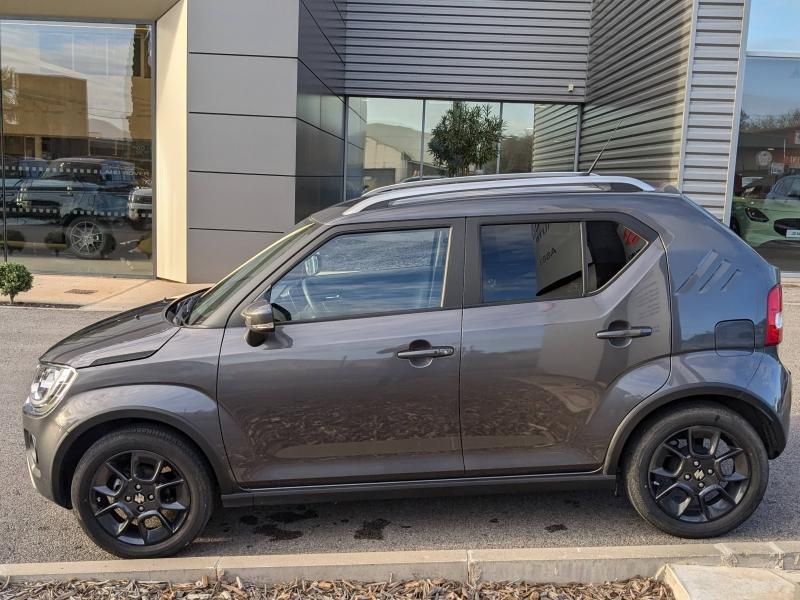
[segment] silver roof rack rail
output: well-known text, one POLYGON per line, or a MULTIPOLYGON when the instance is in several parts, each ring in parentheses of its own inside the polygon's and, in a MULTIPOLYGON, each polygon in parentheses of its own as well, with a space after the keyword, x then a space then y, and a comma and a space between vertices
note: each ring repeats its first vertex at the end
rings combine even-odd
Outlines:
POLYGON ((397 183, 379 187, 362 195, 362 198, 369 198, 379 194, 400 189, 413 189, 421 187, 431 187, 456 183, 469 182, 482 182, 525 179, 535 179, 547 177, 561 177, 590 176, 589 172, 540 172, 536 173, 514 173, 479 175, 448 177, 443 176, 439 178, 419 180, 397 183))
POLYGON ((421 181, 390 185, 372 191, 362 196, 360 200, 343 212, 347 215, 357 213, 379 204, 389 205, 393 200, 407 199, 411 203, 416 196, 420 200, 425 196, 438 193, 466 191, 478 189, 549 188, 567 186, 575 188, 569 191, 580 191, 588 189, 597 192, 597 186, 604 186, 626 187, 636 191, 652 192, 656 190, 652 186, 635 178, 620 176, 609 176, 583 172, 577 173, 556 172, 547 173, 510 174, 445 178, 438 180, 421 181))

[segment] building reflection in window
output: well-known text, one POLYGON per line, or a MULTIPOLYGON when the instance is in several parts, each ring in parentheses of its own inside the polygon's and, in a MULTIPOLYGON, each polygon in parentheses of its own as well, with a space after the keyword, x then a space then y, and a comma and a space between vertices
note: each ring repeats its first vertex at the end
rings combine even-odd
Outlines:
POLYGON ((152 157, 152 96, 151 49, 152 27, 143 25, 20 21, 1 21, 3 118, 2 179, 9 258, 25 264, 34 271, 80 273, 151 275, 153 195, 151 189, 152 157))
POLYGON ((731 227, 746 241, 769 261, 787 271, 800 271, 800 59, 749 56, 746 66, 731 216, 731 227))
MULTIPOLYGON (((445 177, 447 172, 436 163, 428 147, 433 130, 452 106, 452 101, 435 99, 388 99, 351 97, 348 104, 348 132, 346 178, 346 198, 352 198, 375 188, 403 181, 445 177)), ((578 107, 574 105, 487 102, 469 99, 467 107, 488 106, 490 116, 501 116, 504 122, 504 135, 496 156, 483 165, 471 165, 471 175, 558 170, 567 172, 573 169, 577 124, 578 107)))

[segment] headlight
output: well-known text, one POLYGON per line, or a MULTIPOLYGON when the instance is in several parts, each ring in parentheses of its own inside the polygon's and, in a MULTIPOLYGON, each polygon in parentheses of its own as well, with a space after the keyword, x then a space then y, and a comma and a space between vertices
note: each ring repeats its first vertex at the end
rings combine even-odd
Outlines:
POLYGON ((744 212, 751 221, 760 222, 768 222, 769 218, 762 211, 757 208, 747 207, 744 212))
POLYGON ((51 411, 64 397, 78 373, 71 367, 62 365, 40 364, 30 388, 30 393, 26 402, 34 413, 38 415, 44 415, 51 411))

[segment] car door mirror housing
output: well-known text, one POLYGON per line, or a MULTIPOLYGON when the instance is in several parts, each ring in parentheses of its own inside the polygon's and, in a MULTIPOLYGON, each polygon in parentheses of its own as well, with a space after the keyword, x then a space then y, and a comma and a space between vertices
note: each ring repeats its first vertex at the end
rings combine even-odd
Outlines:
POLYGON ((242 315, 244 319, 246 328, 253 333, 262 334, 273 332, 275 329, 275 322, 271 303, 267 300, 260 300, 250 304, 243 310, 242 315))

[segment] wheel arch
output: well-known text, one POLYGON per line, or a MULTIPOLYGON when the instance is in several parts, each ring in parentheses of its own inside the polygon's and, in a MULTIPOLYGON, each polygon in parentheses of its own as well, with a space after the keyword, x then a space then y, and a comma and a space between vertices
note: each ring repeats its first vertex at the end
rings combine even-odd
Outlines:
POLYGON ((127 426, 143 424, 159 426, 183 438, 186 443, 195 448, 207 463, 214 487, 220 494, 241 491, 234 481, 226 457, 221 457, 204 440, 202 435, 185 422, 165 414, 125 410, 101 415, 82 423, 80 427, 70 432, 58 447, 52 465, 52 479, 53 497, 56 503, 65 508, 71 509, 70 489, 73 477, 79 461, 91 445, 112 431, 127 426))
POLYGON ((770 459, 777 457, 784 449, 786 441, 781 427, 769 413, 761 401, 745 392, 723 388, 716 388, 690 393, 678 393, 661 397, 652 401, 642 403, 631 411, 616 430, 608 449, 603 467, 603 473, 611 475, 618 473, 622 457, 626 455, 626 448, 643 426, 660 413, 678 409, 682 406, 702 402, 713 403, 732 410, 747 420, 755 429, 764 444, 770 459))

